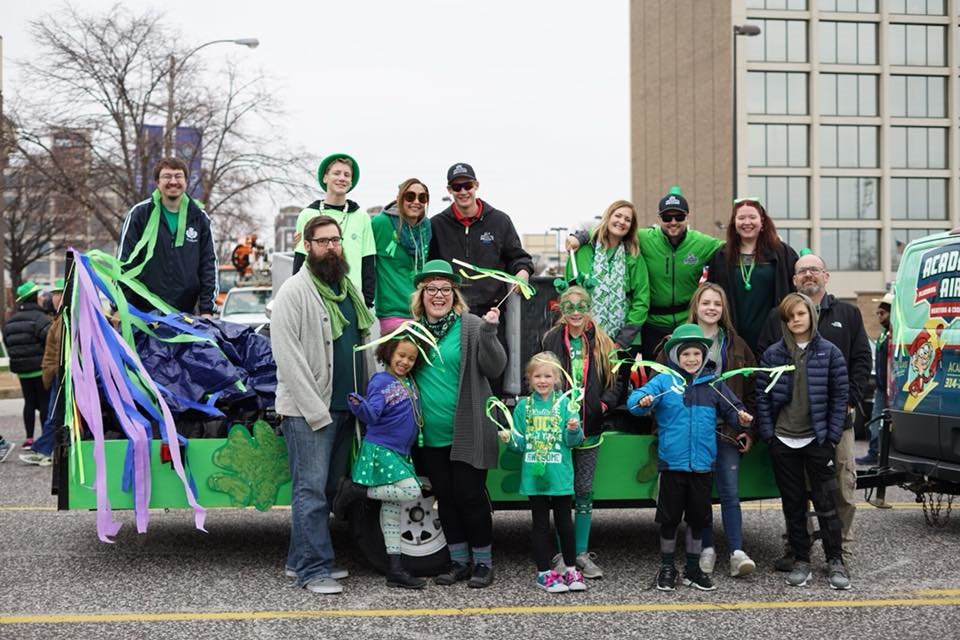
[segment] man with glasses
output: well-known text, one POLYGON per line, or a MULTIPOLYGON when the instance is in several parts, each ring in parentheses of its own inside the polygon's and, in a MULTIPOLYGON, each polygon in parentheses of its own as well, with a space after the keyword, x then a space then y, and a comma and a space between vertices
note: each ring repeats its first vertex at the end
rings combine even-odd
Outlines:
MULTIPOLYGON (((199 313, 204 317, 211 318, 218 290, 218 266, 209 216, 186 192, 188 173, 186 164, 178 158, 162 158, 153 170, 157 188, 149 199, 139 203, 130 210, 122 226, 118 255, 125 272, 135 272, 137 279, 155 296, 175 309, 187 313, 199 313)), ((156 308, 156 304, 125 288, 126 300, 144 312, 156 308)))
POLYGON ((365 385, 369 362, 353 347, 364 343, 374 319, 348 275, 349 267, 343 255, 341 228, 331 216, 321 215, 310 219, 304 227, 303 238, 306 253, 305 267, 284 282, 274 300, 271 318, 271 344, 277 367, 276 412, 283 417, 281 426, 287 445, 291 478, 291 530, 285 574, 312 593, 335 594, 344 590, 337 580, 348 576, 346 570, 334 568, 334 554, 329 531, 330 506, 339 481, 347 472, 353 433, 353 417, 347 406, 348 394, 359 391, 354 384, 365 385))
MULTIPOLYGON (((476 197, 479 184, 473 167, 465 163, 455 163, 447 172, 448 193, 454 198, 452 205, 432 218, 432 235, 428 258, 450 261, 457 259, 480 267, 497 269, 515 275, 526 282, 533 271, 533 259, 523 248, 513 222, 507 214, 476 197)), ((464 286, 462 291, 472 313, 481 316, 500 303, 509 291, 508 285, 492 278, 484 278, 470 281, 470 286, 464 286)), ((505 328, 506 324, 502 317, 498 327, 498 338, 506 350, 505 328)), ((494 395, 502 395, 502 383, 500 379, 491 381, 494 395)))
MULTIPOLYGON (((837 346, 844 356, 849 379, 848 415, 842 438, 835 450, 835 461, 838 484, 835 498, 841 522, 844 562, 848 566, 853 546, 852 527, 855 510, 856 470, 853 452, 854 439, 853 424, 856 411, 861 411, 872 365, 872 356, 861 312, 857 306, 836 299, 825 290, 830 278, 824 259, 805 250, 795 264, 793 282, 798 292, 808 295, 818 308, 817 331, 827 340, 837 346)), ((782 328, 777 308, 773 308, 759 336, 758 346, 761 353, 782 337, 782 328)), ((790 550, 776 562, 777 570, 791 571, 794 559, 790 550)))
POLYGON ((723 243, 720 239, 689 228, 689 204, 678 187, 674 186, 659 202, 658 209, 661 224, 639 230, 638 234, 641 254, 647 266, 650 289, 650 306, 648 318, 641 331, 643 356, 647 359, 653 359, 657 347, 665 337, 671 334, 676 327, 687 321, 689 303, 702 278, 704 267, 723 243))

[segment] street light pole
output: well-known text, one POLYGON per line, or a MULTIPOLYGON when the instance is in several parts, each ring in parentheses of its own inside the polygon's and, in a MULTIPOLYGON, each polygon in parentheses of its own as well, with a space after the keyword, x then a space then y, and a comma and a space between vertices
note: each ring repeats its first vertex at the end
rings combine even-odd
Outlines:
POLYGON ((732 154, 732 198, 737 199, 738 195, 738 97, 737 40, 738 36, 745 36, 749 37, 758 35, 762 32, 759 26, 751 24, 733 25, 732 56, 732 154))
POLYGON ((218 39, 201 44, 190 51, 178 62, 174 54, 169 54, 168 87, 166 123, 164 134, 164 156, 170 158, 173 154, 174 132, 175 87, 176 76, 190 57, 201 49, 214 44, 225 43, 230 43, 245 46, 252 49, 259 45, 259 40, 255 38, 240 38, 236 39, 218 39))

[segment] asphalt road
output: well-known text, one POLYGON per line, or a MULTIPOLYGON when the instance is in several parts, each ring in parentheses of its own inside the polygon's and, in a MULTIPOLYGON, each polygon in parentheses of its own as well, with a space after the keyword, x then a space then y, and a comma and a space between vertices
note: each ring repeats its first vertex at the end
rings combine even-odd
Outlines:
MULTIPOLYGON (((742 580, 725 577, 726 560, 718 560, 717 592, 704 593, 685 588, 666 594, 651 588, 657 565, 657 530, 651 510, 602 510, 595 513, 593 541, 606 576, 581 594, 548 595, 534 588, 528 540, 529 516, 525 511, 495 513, 495 584, 487 590, 430 586, 420 593, 391 589, 352 552, 347 526, 336 522, 332 532, 339 563, 351 571, 341 596, 321 596, 289 587, 282 571, 289 529, 287 508, 268 512, 218 510, 208 514, 206 535, 193 529, 191 512, 151 512, 148 533, 137 535, 131 512, 117 513, 124 524, 114 544, 103 544, 96 538, 93 512, 57 512, 49 490, 50 469, 21 465, 15 454, 0 466, 0 638, 14 640, 33 638, 322 638, 629 638, 911 638, 940 639, 957 637, 960 626, 960 515, 940 528, 929 528, 911 495, 895 489, 888 496, 895 508, 882 511, 865 504, 859 509, 851 591, 831 591, 822 572, 808 588, 789 588, 771 566, 779 554, 782 519, 777 500, 745 504, 744 525, 747 550, 758 563, 758 572, 742 580)), ((18 401, 0 400, 0 434, 22 436, 18 401)), ((813 559, 822 565, 822 552, 816 548, 813 559)))

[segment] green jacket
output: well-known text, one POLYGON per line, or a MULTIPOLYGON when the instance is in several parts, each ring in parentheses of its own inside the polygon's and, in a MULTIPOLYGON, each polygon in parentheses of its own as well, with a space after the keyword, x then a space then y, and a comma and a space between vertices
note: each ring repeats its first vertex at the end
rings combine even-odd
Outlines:
POLYGON ((685 322, 690 301, 699 284, 705 266, 719 247, 723 244, 722 240, 689 228, 678 246, 674 247, 658 225, 639 230, 638 235, 642 256, 646 264, 650 285, 650 304, 648 321, 655 326, 673 328, 685 322))
POLYGON ((567 428, 567 422, 571 417, 576 419, 576 415, 570 412, 568 401, 564 400, 558 411, 558 424, 554 424, 553 405, 549 400, 545 400, 535 394, 519 399, 513 413, 515 430, 507 444, 511 450, 519 452, 522 456, 520 493, 527 496, 540 495, 569 496, 574 491, 573 480, 574 473, 571 449, 583 441, 583 429, 571 430, 567 428), (528 410, 527 405, 532 402, 532 407, 528 410), (531 424, 527 423, 528 416, 531 424))
MULTIPOLYGON (((620 346, 627 347, 640 341, 640 328, 647 320, 650 301, 650 285, 647 266, 640 254, 633 256, 627 253, 626 258, 627 281, 625 285, 625 292, 628 299, 627 314, 622 328, 617 336, 610 336, 620 346)), ((593 274, 593 265, 595 254, 595 248, 593 243, 588 241, 579 247, 574 255, 578 274, 593 274)), ((566 276, 568 280, 573 278, 572 266, 568 260, 566 267, 566 276)))

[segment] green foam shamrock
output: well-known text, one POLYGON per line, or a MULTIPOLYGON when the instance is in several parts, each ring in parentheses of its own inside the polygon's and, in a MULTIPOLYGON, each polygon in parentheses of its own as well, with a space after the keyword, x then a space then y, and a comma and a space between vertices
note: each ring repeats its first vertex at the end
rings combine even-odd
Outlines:
POLYGON ((237 424, 231 428, 225 445, 213 452, 212 463, 228 472, 211 474, 206 482, 211 490, 228 494, 234 506, 252 506, 261 511, 268 511, 276 502, 279 488, 290 481, 287 450, 284 440, 275 434, 273 428, 264 420, 258 420, 253 424, 253 438, 243 425, 237 424))

